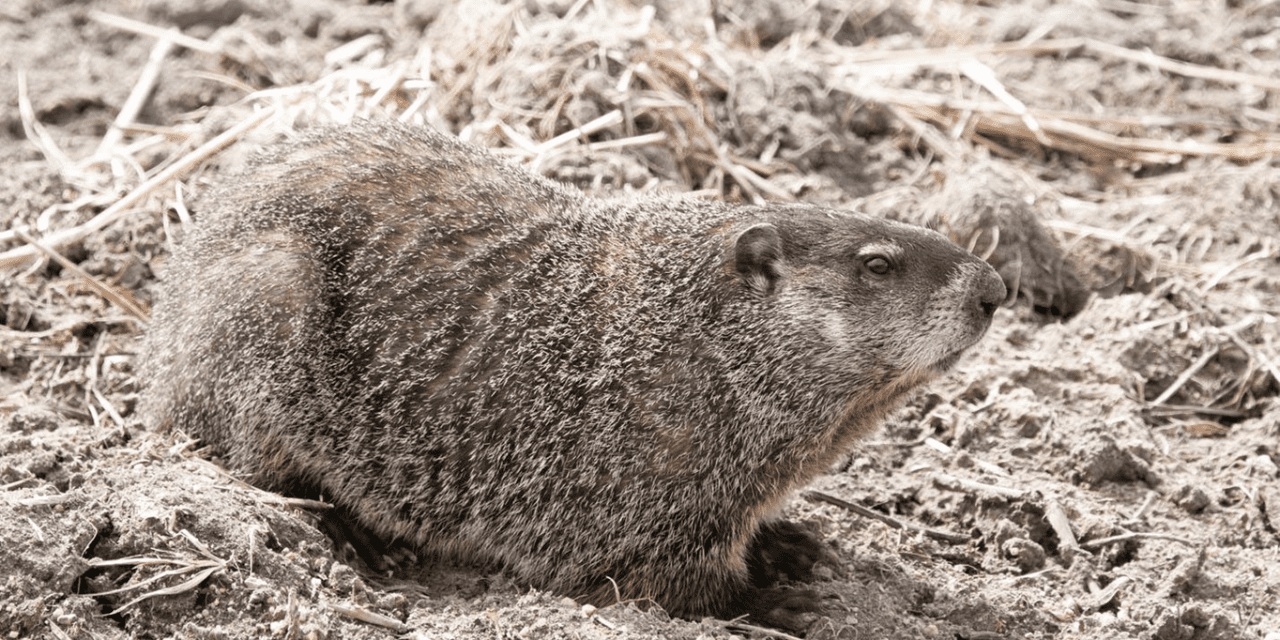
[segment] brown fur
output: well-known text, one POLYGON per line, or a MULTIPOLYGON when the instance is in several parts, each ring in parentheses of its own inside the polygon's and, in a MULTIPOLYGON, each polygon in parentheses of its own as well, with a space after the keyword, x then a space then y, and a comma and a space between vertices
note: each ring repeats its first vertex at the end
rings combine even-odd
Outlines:
POLYGON ((227 182, 173 257, 143 363, 149 421, 196 435, 222 452, 229 464, 266 488, 311 487, 346 509, 374 533, 438 552, 500 561, 529 583, 603 605, 614 600, 613 578, 623 598, 650 598, 678 616, 751 614, 765 623, 787 624, 786 608, 812 608, 810 595, 769 588, 777 576, 804 574, 814 550, 791 524, 773 520, 784 501, 867 432, 909 391, 947 368, 983 334, 1006 289, 992 268, 932 231, 852 213, 797 205, 742 207, 672 198, 599 201, 526 172, 446 136, 389 122, 319 130, 265 153, 248 173, 227 182))

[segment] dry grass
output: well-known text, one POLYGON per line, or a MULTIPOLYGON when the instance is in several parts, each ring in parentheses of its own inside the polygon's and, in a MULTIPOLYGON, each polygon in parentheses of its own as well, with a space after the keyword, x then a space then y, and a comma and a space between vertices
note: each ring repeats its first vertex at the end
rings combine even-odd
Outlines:
MULTIPOLYGON (((957 31, 948 34, 957 44, 927 48, 889 48, 873 38, 856 47, 837 40, 834 28, 813 21, 767 49, 757 46, 759 24, 726 8, 727 21, 682 26, 657 19, 654 8, 585 0, 556 15, 476 1, 447 9, 412 51, 397 49, 381 34, 359 37, 327 53, 322 74, 310 82, 253 90, 239 76, 289 76, 259 68, 279 56, 255 35, 229 27, 211 42, 119 16, 93 12, 92 20, 157 41, 128 101, 91 156, 71 159, 35 116, 25 83, 20 83, 19 106, 28 137, 77 195, 23 227, 0 231, 0 268, 38 267, 52 254, 127 219, 173 212, 182 223, 190 222, 185 199, 205 187, 200 169, 245 137, 268 141, 313 123, 381 116, 452 131, 536 169, 564 178, 574 166, 595 173, 592 188, 675 189, 713 197, 761 202, 806 198, 816 157, 842 152, 861 139, 848 130, 861 118, 882 118, 879 145, 926 156, 905 189, 919 189, 927 172, 945 172, 987 153, 1013 160, 1038 195, 1061 203, 1066 218, 1049 222, 1070 252, 1105 264, 1111 289, 1130 289, 1152 283, 1198 295, 1268 277, 1264 267, 1278 256, 1275 241, 1215 237, 1220 231, 1207 220, 1180 224, 1150 213, 1152 200, 1167 204, 1179 186, 1229 179, 1260 183, 1280 178, 1270 160, 1280 149, 1280 119, 1226 118, 1214 106, 1197 113, 1190 93, 1208 84, 1246 93, 1280 89, 1271 60, 1244 60, 1236 70, 1186 62, 1092 38, 1049 38, 1040 30, 1014 42, 973 43, 957 31), (1166 76, 1161 95, 1141 104, 1072 109, 1032 100, 1049 94, 1022 65, 1068 61, 1166 76), (235 105, 195 113, 189 122, 157 127, 134 122, 176 47, 221 60, 222 72, 203 76, 246 92, 235 105), (1097 186, 1067 194, 1032 176, 1058 157, 1099 177, 1097 186), (160 149, 169 158, 147 170, 141 156, 160 149), (57 221, 98 211, 70 227, 57 221), (599 167, 622 167, 611 181, 599 167), (929 169, 928 156, 949 160, 929 169)), ((1277 375, 1273 344, 1255 339, 1232 342, 1248 354, 1248 375, 1277 375)), ((1219 327, 1253 312, 1273 327, 1275 309, 1247 309, 1222 320, 1203 312, 1193 317, 1219 327)), ((137 318, 145 318, 145 308, 91 284, 137 318)), ((1140 103, 1146 98, 1139 92, 1124 99, 1140 103)))
MULTIPOLYGON (((34 116, 24 89, 19 97, 28 136, 55 169, 82 192, 79 207, 98 207, 124 186, 128 194, 89 222, 68 230, 36 225, 41 241, 54 250, 80 240, 135 209, 156 210, 156 193, 259 125, 275 136, 311 123, 380 116, 448 129, 540 168, 551 162, 630 154, 637 147, 658 146, 670 155, 675 171, 654 171, 659 181, 684 190, 710 190, 721 196, 759 201, 794 199, 796 193, 773 176, 797 172, 775 145, 756 153, 749 136, 771 131, 745 129, 738 120, 743 73, 758 70, 776 98, 786 91, 808 91, 812 98, 833 92, 897 115, 900 146, 923 148, 945 157, 963 158, 983 149, 1010 158, 1066 153, 1102 170, 1173 166, 1196 157, 1222 157, 1241 164, 1264 160, 1280 152, 1280 134, 1252 119, 1204 130, 1221 115, 1125 109, 1078 111, 1032 105, 1000 71, 1005 61, 1023 58, 1087 57, 1102 65, 1124 63, 1227 86, 1276 91, 1280 85, 1272 76, 1189 63, 1088 38, 1044 39, 923 49, 887 49, 844 46, 820 33, 807 32, 767 50, 743 47, 709 25, 701 34, 673 36, 650 7, 635 9, 606 2, 579 2, 561 18, 527 14, 508 6, 472 3, 440 18, 479 36, 436 41, 428 36, 415 55, 394 58, 384 37, 367 35, 329 52, 324 75, 311 82, 250 92, 234 108, 203 114, 220 122, 240 121, 222 137, 193 151, 188 145, 199 136, 199 122, 165 128, 135 126, 135 118, 173 48, 182 47, 211 56, 228 54, 221 45, 118 16, 93 11, 93 20, 158 40, 127 104, 92 156, 78 161, 65 155, 34 116), (820 62, 826 86, 805 87, 787 73, 800 53, 820 62), (169 164, 143 172, 136 154, 163 143, 172 150, 169 164), (950 92, 932 86, 939 77, 956 80, 950 92)), ((38 252, 22 247, 0 254, 0 267, 29 264, 38 252)), ((228 85, 245 86, 229 72, 221 78, 228 85)), ((0 232, 0 242, 16 239, 13 231, 0 232)))

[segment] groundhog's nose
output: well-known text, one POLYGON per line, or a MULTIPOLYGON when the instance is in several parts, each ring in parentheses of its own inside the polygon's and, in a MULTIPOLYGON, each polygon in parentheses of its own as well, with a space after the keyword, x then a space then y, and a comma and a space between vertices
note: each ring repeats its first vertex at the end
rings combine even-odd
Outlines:
POLYGON ((1001 302, 990 302, 985 300, 980 302, 980 305, 983 312, 987 317, 993 316, 995 311, 999 306, 1001 302))
POLYGON ((1009 298, 1008 291, 1002 279, 994 269, 984 263, 985 269, 977 288, 978 305, 982 316, 989 320, 994 314, 996 309, 1009 298))

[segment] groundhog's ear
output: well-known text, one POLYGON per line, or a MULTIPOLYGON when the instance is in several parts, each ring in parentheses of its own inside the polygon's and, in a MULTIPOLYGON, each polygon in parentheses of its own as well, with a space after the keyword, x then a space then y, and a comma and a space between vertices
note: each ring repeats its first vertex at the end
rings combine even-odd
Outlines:
POLYGON ((749 287, 763 297, 775 293, 783 274, 783 261, 782 244, 777 230, 773 225, 765 223, 754 226, 741 233, 736 240, 734 253, 735 269, 749 287))

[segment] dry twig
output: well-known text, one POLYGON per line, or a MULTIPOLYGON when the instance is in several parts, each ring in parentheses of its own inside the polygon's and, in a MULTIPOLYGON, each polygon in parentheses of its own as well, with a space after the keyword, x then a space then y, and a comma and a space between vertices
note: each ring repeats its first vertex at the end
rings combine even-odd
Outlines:
POLYGON ((1142 539, 1153 539, 1174 541, 1187 546, 1195 548, 1198 546, 1194 541, 1175 535, 1156 532, 1128 532, 1118 535, 1087 541, 1081 544, 1081 547, 1088 549, 1095 549, 1112 544, 1116 544, 1131 540, 1142 539))
POLYGON ((756 626, 746 623, 740 619, 730 620, 731 621, 717 620, 716 624, 727 631, 738 630, 746 631, 753 636, 758 637, 777 638, 781 640, 803 640, 796 636, 774 629, 756 626))
POLYGON ((191 561, 149 557, 131 557, 112 560, 93 558, 89 560, 89 566, 115 566, 128 565, 141 566, 157 564, 176 564, 178 568, 161 572, 141 582, 116 589, 92 594, 96 596, 109 595, 139 589, 165 578, 196 572, 192 577, 178 584, 144 593, 112 611, 106 615, 115 615, 147 599, 167 595, 176 595, 193 589, 215 572, 226 568, 227 562, 219 560, 201 560, 191 561))
POLYGON ((397 633, 406 633, 411 630, 409 626, 391 617, 362 608, 333 602, 329 602, 325 605, 331 610, 341 615, 373 625, 389 629, 397 633))
POLYGON ((1154 400, 1149 403, 1149 407, 1157 407, 1161 405, 1176 393, 1198 372, 1214 357, 1218 354, 1219 349, 1216 345, 1204 353, 1193 363, 1178 376, 1171 385, 1154 400))
POLYGON ((941 473, 936 473, 931 478, 932 483, 939 488, 955 491, 994 495, 1013 500, 1025 499, 1030 492, 1024 490, 993 485, 965 479, 941 473))
POLYGON ((1087 554, 1078 543, 1071 525, 1070 520, 1065 511, 1055 499, 1048 499, 1045 503, 1046 518, 1060 541, 1059 548, 1062 552, 1063 557, 1070 560, 1077 554, 1087 554))
POLYGON ((145 327, 149 320, 149 314, 142 305, 127 291, 117 289, 100 281, 57 252, 45 246, 23 230, 17 228, 13 230, 17 236, 52 259, 65 269, 79 278, 102 297, 132 316, 145 327))
MULTIPOLYGON (((275 109, 268 108, 257 112, 188 154, 179 161, 154 176, 87 222, 72 228, 52 233, 40 239, 44 246, 51 248, 60 248, 78 241, 114 222, 141 202, 154 191, 171 180, 179 178, 203 162, 220 152, 236 140, 275 114, 275 109)), ((30 244, 0 253, 0 268, 11 268, 29 263, 36 255, 39 250, 30 244)))
MULTIPOLYGON (((998 465, 977 458, 973 458, 974 464, 980 468, 988 472, 1001 477, 1008 478, 1013 477, 1010 473, 998 465)), ((923 444, 928 447, 945 454, 950 455, 954 453, 954 448, 932 437, 928 437, 924 439, 923 444)))
POLYGON ((967 543, 971 538, 965 535, 928 528, 885 515, 831 495, 816 491, 805 491, 802 495, 806 499, 812 502, 821 502, 842 508, 867 518, 876 520, 896 529, 919 533, 927 537, 955 544, 967 543))
POLYGON ((88 14, 89 18, 108 26, 150 37, 163 41, 169 41, 182 47, 204 53, 217 55, 223 52, 223 48, 201 39, 185 35, 175 29, 167 29, 117 15, 92 9, 88 14))
POLYGON ((1263 75, 1237 72, 1219 68, 1176 61, 1150 52, 1133 50, 1088 38, 1038 40, 1034 43, 1012 42, 929 49, 895 50, 869 50, 845 49, 840 52, 839 63, 853 67, 887 63, 906 66, 931 66, 952 67, 963 61, 982 55, 1054 55, 1076 50, 1091 50, 1096 53, 1140 63, 1174 74, 1208 80, 1224 84, 1241 84, 1280 91, 1280 79, 1263 75))
POLYGON ((159 76, 161 68, 173 47, 173 39, 166 38, 158 41, 153 47, 147 63, 134 87, 113 123, 101 140, 94 157, 103 159, 108 158, 123 138, 124 130, 132 125, 151 95, 159 76))

